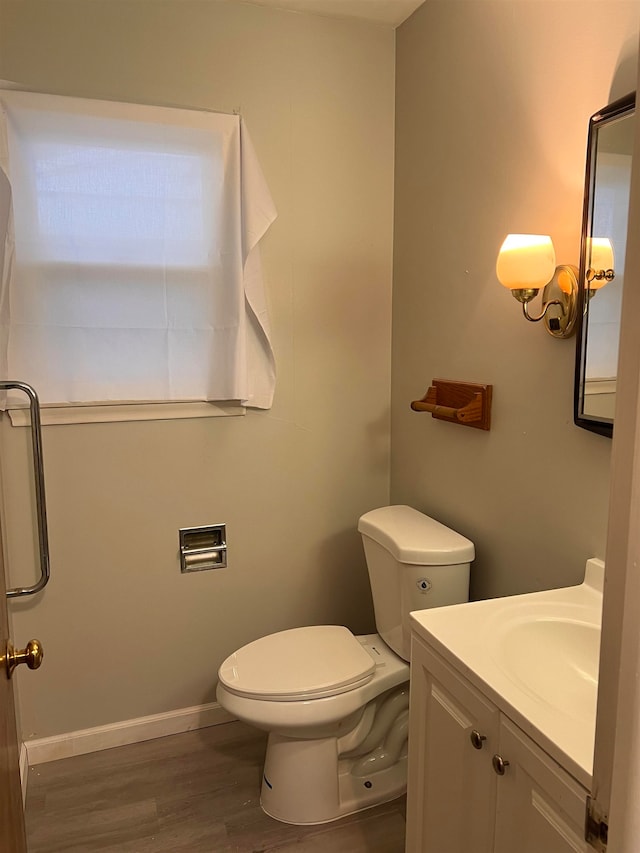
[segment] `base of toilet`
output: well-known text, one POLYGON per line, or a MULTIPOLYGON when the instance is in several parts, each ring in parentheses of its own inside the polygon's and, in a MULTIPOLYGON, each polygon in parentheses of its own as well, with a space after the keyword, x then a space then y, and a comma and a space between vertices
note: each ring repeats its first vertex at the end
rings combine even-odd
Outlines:
POLYGON ((338 739, 297 740, 270 732, 265 760, 261 794, 261 806, 266 814, 282 822, 298 825, 322 824, 397 798, 405 792, 407 777, 407 758, 405 753, 391 766, 365 776, 355 776, 351 771, 356 761, 338 757, 338 739))

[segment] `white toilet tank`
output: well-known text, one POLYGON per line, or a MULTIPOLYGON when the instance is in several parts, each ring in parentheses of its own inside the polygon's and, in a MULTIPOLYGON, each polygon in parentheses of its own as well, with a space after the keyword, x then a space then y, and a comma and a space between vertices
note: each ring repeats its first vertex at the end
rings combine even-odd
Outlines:
POLYGON ((362 515, 357 527, 362 536, 373 598, 377 630, 386 643, 404 660, 410 660, 410 635, 409 612, 468 601, 470 564, 475 555, 474 544, 463 536, 411 507, 400 505, 376 509, 362 515))

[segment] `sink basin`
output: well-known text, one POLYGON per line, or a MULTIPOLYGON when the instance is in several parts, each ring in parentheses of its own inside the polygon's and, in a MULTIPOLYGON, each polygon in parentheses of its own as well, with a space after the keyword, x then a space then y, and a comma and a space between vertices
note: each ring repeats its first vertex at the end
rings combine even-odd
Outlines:
POLYGON ((523 614, 522 618, 517 616, 501 627, 499 641, 492 655, 505 674, 523 690, 552 706, 556 710, 574 718, 593 719, 596 712, 600 634, 600 626, 589 621, 563 616, 523 614))
POLYGON ((417 611, 412 614, 412 629, 417 636, 473 684, 510 719, 539 743, 545 751, 588 789, 591 783, 595 727, 604 564, 599 559, 587 560, 584 582, 576 586, 417 611))

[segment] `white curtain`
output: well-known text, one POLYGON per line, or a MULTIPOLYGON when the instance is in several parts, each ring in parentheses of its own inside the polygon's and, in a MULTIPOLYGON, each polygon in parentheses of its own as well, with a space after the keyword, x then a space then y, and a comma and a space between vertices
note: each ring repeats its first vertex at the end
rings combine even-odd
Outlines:
POLYGON ((119 401, 238 400, 249 406, 270 407, 276 376, 257 244, 277 215, 247 131, 238 116, 6 91, 1 93, 0 164, 12 185, 15 246, 9 232, 0 304, 0 369, 2 376, 27 381, 38 389, 42 402, 64 404, 119 401))

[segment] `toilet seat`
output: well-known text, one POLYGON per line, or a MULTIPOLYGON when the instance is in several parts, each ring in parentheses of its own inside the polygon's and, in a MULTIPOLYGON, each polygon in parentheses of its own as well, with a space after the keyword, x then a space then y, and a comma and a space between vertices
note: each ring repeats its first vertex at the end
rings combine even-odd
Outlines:
POLYGON ((218 673, 220 682, 229 692, 242 697, 283 702, 298 702, 302 700, 330 697, 352 690, 368 683, 375 673, 376 663, 360 642, 345 626, 324 625, 291 629, 263 637, 243 647, 228 657, 221 666, 218 673))

